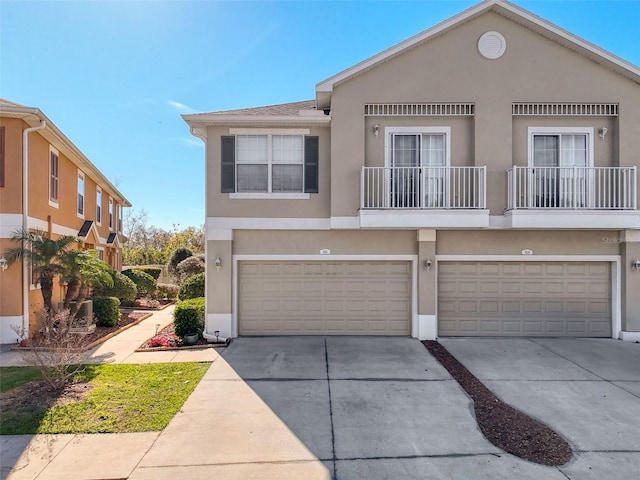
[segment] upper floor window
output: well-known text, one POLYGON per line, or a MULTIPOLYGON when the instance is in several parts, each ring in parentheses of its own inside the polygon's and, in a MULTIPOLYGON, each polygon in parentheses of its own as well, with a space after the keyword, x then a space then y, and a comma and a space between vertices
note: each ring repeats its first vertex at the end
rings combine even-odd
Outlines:
POLYGON ((113 202, 112 198, 109 198, 108 208, 109 224, 109 229, 112 230, 113 228, 113 202))
POLYGON ((593 129, 581 127, 529 127, 529 167, 533 167, 530 174, 530 190, 535 197, 535 207, 559 207, 564 208, 585 206, 589 201, 589 192, 593 177, 588 168, 593 166, 593 129))
POLYGON ((122 233, 123 227, 123 210, 122 205, 117 204, 117 223, 118 227, 117 229, 118 233, 122 233))
POLYGON ((386 127, 386 165, 388 169, 385 188, 390 194, 389 202, 391 207, 406 208, 438 208, 446 206, 449 184, 448 180, 450 159, 450 127, 386 127))
POLYGON ((77 183, 77 215, 82 218, 84 218, 84 212, 85 204, 84 200, 85 194, 85 177, 82 172, 78 172, 77 183))
POLYGON ((96 194, 96 224, 101 225, 102 202, 102 191, 100 187, 97 187, 96 194))
POLYGON ((59 154, 57 150, 50 146, 49 171, 49 203, 51 206, 58 207, 59 197, 59 154))
POLYGON ((5 128, 3 125, 0 129, 0 187, 5 187, 5 128))
POLYGON ((252 194, 275 194, 318 193, 318 137, 312 136, 281 134, 264 134, 258 135, 245 134, 234 136, 222 136, 222 192, 252 194))

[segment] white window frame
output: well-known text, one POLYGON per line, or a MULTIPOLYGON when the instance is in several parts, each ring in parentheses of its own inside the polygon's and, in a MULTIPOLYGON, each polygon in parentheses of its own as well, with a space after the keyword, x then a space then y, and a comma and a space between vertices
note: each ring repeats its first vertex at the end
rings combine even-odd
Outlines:
POLYGON ((96 189, 96 224, 99 226, 103 225, 102 224, 102 191, 101 187, 97 186, 96 189))
POLYGON ((113 232, 114 216, 114 212, 113 207, 114 201, 113 203, 113 199, 110 195, 108 205, 108 222, 109 230, 113 232))
POLYGON ((77 175, 77 186, 76 207, 76 211, 78 218, 85 219, 86 203, 86 179, 84 173, 80 170, 78 170, 77 175), (80 208, 80 199, 82 199, 82 211, 80 208), (82 193, 80 190, 81 185, 80 181, 82 181, 82 193))
POLYGON ((122 205, 118 203, 116 206, 117 217, 116 221, 117 227, 117 233, 118 233, 122 234, 123 228, 123 209, 122 205))
MULTIPOLYGON (((587 139, 587 146, 586 167, 590 168, 594 166, 594 128, 577 126, 569 127, 539 126, 530 126, 528 129, 528 165, 530 169, 537 166, 534 163, 534 137, 539 135, 542 136, 558 136, 560 149, 558 154, 559 163, 558 167, 562 167, 562 160, 560 156, 562 152, 561 146, 562 142, 561 137, 564 135, 586 135, 587 139)), ((591 174, 586 176, 586 200, 587 204, 592 204, 594 192, 593 185, 593 175, 591 174)), ((535 180, 534 175, 529 175, 528 182, 528 190, 530 198, 528 200, 530 206, 536 204, 533 197, 535 194, 535 180)))
POLYGON ((58 150, 54 147, 50 145, 49 147, 48 162, 48 205, 55 208, 59 208, 60 188, 60 155, 58 150), (57 159, 57 175, 54 177, 52 169, 52 155, 55 155, 57 159), (55 177, 56 193, 56 198, 53 197, 52 186, 55 177))
MULTIPOLYGON (((385 128, 385 151, 384 155, 385 163, 385 167, 392 167, 392 157, 393 139, 394 135, 420 135, 424 134, 439 135, 444 135, 445 139, 445 162, 444 167, 450 167, 451 157, 451 126, 389 126, 385 128)), ((387 202, 391 201, 392 190, 390 170, 385 170, 385 184, 384 201, 387 202)), ((442 208, 446 208, 448 204, 449 171, 448 170, 443 181, 444 186, 443 197, 444 200, 442 208)))
MULTIPOLYGON (((310 129, 272 129, 268 128, 264 129, 254 128, 230 128, 229 134, 236 136, 235 149, 236 147, 235 178, 235 193, 229 193, 229 199, 275 199, 302 200, 311 198, 309 193, 301 192, 272 192, 272 161, 272 137, 284 135, 287 136, 303 136, 303 150, 304 148, 304 137, 310 134, 310 129), (237 137, 246 135, 263 136, 267 136, 268 152, 268 160, 267 164, 268 172, 268 192, 237 192, 237 182, 238 178, 237 171, 238 164, 237 159, 237 137)), ((302 168, 303 191, 305 174, 304 157, 303 155, 302 168)))

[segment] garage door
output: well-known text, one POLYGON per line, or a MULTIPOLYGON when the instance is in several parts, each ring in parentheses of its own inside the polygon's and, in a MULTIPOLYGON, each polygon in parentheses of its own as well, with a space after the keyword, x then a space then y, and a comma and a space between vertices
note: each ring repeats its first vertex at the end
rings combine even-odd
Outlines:
POLYGON ((239 335, 408 335, 410 331, 411 307, 411 267, 409 262, 262 262, 247 261, 239 263, 239 335))
POLYGON ((439 335, 444 336, 556 336, 607 337, 611 335, 611 272, 609 262, 440 262, 438 266, 438 313, 439 335))

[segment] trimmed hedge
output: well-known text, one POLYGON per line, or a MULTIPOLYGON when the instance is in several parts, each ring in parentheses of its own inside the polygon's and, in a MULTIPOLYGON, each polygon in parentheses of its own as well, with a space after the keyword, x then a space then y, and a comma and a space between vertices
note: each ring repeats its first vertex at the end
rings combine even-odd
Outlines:
POLYGON ((179 300, 184 300, 201 297, 205 297, 205 273, 200 273, 190 277, 181 284, 178 296, 179 300))
POLYGON ((204 329, 205 305, 205 301, 204 297, 199 297, 181 301, 177 303, 173 313, 174 317, 174 326, 175 334, 179 337, 183 337, 188 334, 193 333, 197 333, 202 336, 204 329))
POLYGON ((153 277, 156 281, 158 280, 162 272, 162 268, 160 267, 137 267, 133 270, 138 270, 148 274, 153 277))
POLYGON ((154 292, 157 287, 157 283, 155 279, 150 275, 141 270, 135 269, 127 269, 122 271, 122 274, 132 280, 135 284, 137 288, 137 297, 143 297, 154 292))
POLYGON ((122 304, 131 304, 134 302, 137 295, 137 288, 135 283, 129 278, 119 272, 113 271, 109 271, 110 274, 113 280, 113 287, 105 286, 97 287, 93 289, 93 295, 97 297, 115 297, 119 299, 122 304))
POLYGON ((97 326, 112 327, 117 325, 121 317, 121 313, 119 309, 120 305, 120 300, 115 297, 109 297, 98 296, 92 297, 93 305, 93 311, 94 315, 97 319, 97 326))
POLYGON ((192 256, 182 261, 177 265, 176 270, 181 279, 186 279, 194 275, 205 272, 205 265, 199 258, 192 256))
POLYGON ((179 289, 178 285, 162 283, 157 283, 157 289, 155 294, 156 298, 161 299, 168 298, 166 299, 174 300, 178 297, 179 289))

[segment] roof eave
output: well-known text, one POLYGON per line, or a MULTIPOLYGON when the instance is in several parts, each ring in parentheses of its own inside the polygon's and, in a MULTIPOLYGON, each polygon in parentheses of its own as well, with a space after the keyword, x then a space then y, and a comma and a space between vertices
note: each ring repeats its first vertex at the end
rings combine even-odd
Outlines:
POLYGON ((273 126, 308 126, 329 127, 331 120, 330 115, 289 116, 275 115, 247 115, 196 114, 192 115, 182 115, 183 120, 193 128, 199 128, 211 126, 273 126))
POLYGON ((115 197, 126 207, 131 207, 132 205, 124 196, 104 175, 71 141, 39 108, 14 106, 3 106, 0 109, 0 116, 12 118, 20 118, 31 127, 39 125, 44 120, 46 124, 44 131, 48 132, 52 138, 48 139, 49 141, 54 140, 58 142, 56 146, 64 145, 66 151, 65 152, 75 164, 90 172, 101 182, 100 186, 108 188, 115 197))
POLYGON ((553 40, 557 41, 561 39, 569 44, 577 47, 583 55, 593 59, 598 63, 640 84, 640 68, 613 54, 512 3, 502 0, 487 0, 469 8, 458 14, 379 53, 316 84, 316 100, 318 109, 331 109, 331 97, 334 86, 379 64, 399 54, 487 11, 493 10, 497 12, 501 9, 510 13, 529 23, 528 27, 537 26, 543 31, 549 32, 553 40))

